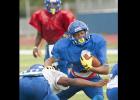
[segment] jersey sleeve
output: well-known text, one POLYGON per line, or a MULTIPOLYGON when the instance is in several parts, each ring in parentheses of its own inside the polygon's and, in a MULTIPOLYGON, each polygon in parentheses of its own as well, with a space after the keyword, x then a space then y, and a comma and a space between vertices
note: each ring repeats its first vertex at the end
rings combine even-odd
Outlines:
POLYGON ((33 14, 30 19, 29 22, 30 26, 31 24, 36 30, 37 28, 37 31, 41 33, 41 25, 42 27, 41 22, 39 19, 40 12, 38 11, 34 13, 33 14))
POLYGON ((58 42, 56 43, 55 43, 53 48, 51 52, 53 58, 58 59, 60 59, 60 52, 59 48, 60 46, 58 42))

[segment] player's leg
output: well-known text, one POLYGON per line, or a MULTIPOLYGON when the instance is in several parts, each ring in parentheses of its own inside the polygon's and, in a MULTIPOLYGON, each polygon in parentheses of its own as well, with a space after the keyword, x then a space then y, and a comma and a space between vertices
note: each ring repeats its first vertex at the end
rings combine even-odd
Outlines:
MULTIPOLYGON (((83 87, 83 89, 82 89, 87 96, 93 100, 103 100, 104 99, 103 94, 103 88, 101 87, 83 87)), ((89 80, 92 81, 96 82, 99 81, 101 78, 99 76, 97 76, 94 78, 89 80)))
MULTIPOLYGON (((57 96, 58 96, 60 100, 67 100, 75 94, 75 93, 79 92, 82 88, 77 86, 70 86, 67 90, 63 90, 63 91, 57 94, 57 96)), ((74 78, 72 74, 69 74, 68 77, 73 78, 74 78)))
POLYGON ((44 97, 51 94, 48 94, 51 92, 49 92, 50 90, 50 84, 49 86, 47 79, 46 81, 44 77, 24 77, 20 79, 20 100, 43 100, 44 97))
POLYGON ((27 99, 28 97, 27 97, 28 96, 28 93, 27 93, 28 91, 27 90, 26 87, 24 85, 26 81, 23 80, 21 76, 19 80, 19 100, 29 100, 27 99), (27 92, 26 92, 27 91, 27 92))
POLYGON ((114 88, 110 89, 107 89, 106 95, 107 93, 108 100, 118 100, 118 88, 114 88))
POLYGON ((103 94, 103 89, 98 87, 99 88, 95 87, 96 88, 89 87, 85 87, 84 91, 86 95, 90 98, 94 100, 103 100, 104 99, 103 94))
POLYGON ((50 57, 49 50, 49 45, 47 43, 45 46, 45 54, 44 61, 50 57))
POLYGON ((104 100, 104 99, 103 95, 96 95, 91 99, 94 100, 104 100))
POLYGON ((53 55, 51 53, 54 45, 55 44, 51 45, 46 44, 45 49, 45 56, 44 61, 50 57, 53 55))
POLYGON ((53 94, 52 94, 48 96, 46 96, 41 100, 60 100, 57 95, 53 94))
POLYGON ((45 95, 43 99, 41 100, 60 100, 57 95, 53 93, 50 87, 48 89, 48 95, 45 95))
POLYGON ((31 86, 30 81, 31 80, 27 78, 29 77, 22 77, 24 78, 20 78, 19 83, 20 99, 21 100, 31 100, 31 95, 32 95, 30 87, 31 86))
POLYGON ((70 87, 66 90, 64 90, 56 95, 58 96, 60 100, 67 100, 73 96, 73 95, 81 90, 81 87, 76 86, 72 86, 70 87))

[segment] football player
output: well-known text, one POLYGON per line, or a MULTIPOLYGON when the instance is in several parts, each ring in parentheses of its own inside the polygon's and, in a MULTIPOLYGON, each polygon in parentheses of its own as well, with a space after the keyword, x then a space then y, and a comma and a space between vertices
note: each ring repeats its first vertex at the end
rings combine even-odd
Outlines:
POLYGON ((110 80, 109 81, 107 84, 107 93, 106 91, 108 99, 109 100, 118 100, 118 64, 115 64, 112 69, 109 75, 110 80))
POLYGON ((77 79, 68 78, 67 75, 61 72, 54 69, 54 67, 50 66, 46 68, 42 65, 40 64, 37 64, 33 65, 28 69, 23 72, 20 73, 20 78, 19 82, 20 88, 20 100, 59 100, 59 99, 55 94, 60 92, 61 91, 66 89, 70 87, 69 86, 82 86, 96 87, 100 87, 106 84, 108 80, 103 80, 99 82, 91 82, 86 80, 80 79, 77 78, 77 79))
MULTIPOLYGON (((83 22, 78 20, 76 20, 69 25, 68 30, 69 37, 67 38, 60 39, 54 46, 52 53, 53 56, 45 61, 45 66, 49 66, 50 65, 56 61, 67 61, 70 66, 71 64, 72 69, 70 72, 69 77, 72 78, 80 78, 91 81, 96 82, 100 81, 101 79, 102 78, 98 75, 100 74, 104 74, 104 75, 108 74, 109 70, 109 68, 107 64, 106 63, 106 54, 107 56, 106 49, 106 42, 104 38, 101 35, 97 34, 88 34, 88 29, 87 25, 83 22), (91 53, 92 57, 89 58, 91 59, 85 59, 81 52, 85 51, 85 50, 91 53), (92 58, 98 59, 100 64, 98 67, 92 66, 95 64, 92 64, 93 60, 95 59, 92 58)), ((65 90, 58 94, 57 94, 60 99, 65 100, 66 100, 71 97, 77 92, 81 90, 83 90, 88 97, 95 100, 103 100, 103 91, 102 87, 85 87, 75 86, 71 86, 69 89, 65 90)))
MULTIPOLYGON (((61 7, 61 0, 44 0, 44 3, 45 9, 41 9, 33 13, 32 15, 29 23, 37 30, 37 33, 35 41, 35 45, 33 51, 33 55, 34 57, 38 57, 41 56, 41 53, 39 49, 41 44, 42 46, 44 42, 43 40, 47 41, 46 42, 45 53, 45 59, 49 58, 51 55, 51 48, 53 48, 54 43, 60 39, 64 34, 66 32, 69 25, 69 24, 75 20, 75 18, 74 14, 70 11, 66 10, 62 10, 61 7)), ((60 63, 58 67, 61 66, 65 66, 67 62, 58 62, 60 63)), ((65 67, 59 69, 61 70, 61 71, 67 74, 67 69, 64 69, 65 67)))

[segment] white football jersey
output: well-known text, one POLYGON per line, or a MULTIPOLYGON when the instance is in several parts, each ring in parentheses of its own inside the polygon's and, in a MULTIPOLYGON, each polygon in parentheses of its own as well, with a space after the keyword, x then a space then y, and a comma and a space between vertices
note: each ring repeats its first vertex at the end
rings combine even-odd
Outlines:
POLYGON ((61 91, 69 88, 69 86, 67 87, 61 86, 63 85, 58 85, 57 83, 60 77, 67 77, 67 75, 59 71, 53 69, 49 69, 45 68, 42 70, 42 72, 46 80, 48 80, 49 83, 52 90, 55 94, 59 93, 61 91))

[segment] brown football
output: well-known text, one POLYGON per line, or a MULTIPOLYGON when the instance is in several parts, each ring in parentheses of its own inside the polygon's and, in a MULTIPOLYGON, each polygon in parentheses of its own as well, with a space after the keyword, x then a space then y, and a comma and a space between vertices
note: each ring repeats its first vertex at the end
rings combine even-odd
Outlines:
POLYGON ((89 54, 84 54, 83 56, 86 60, 90 59, 90 57, 94 58, 93 59, 93 63, 92 61, 93 67, 99 67, 101 63, 100 62, 96 57, 92 56, 87 55, 89 54))

